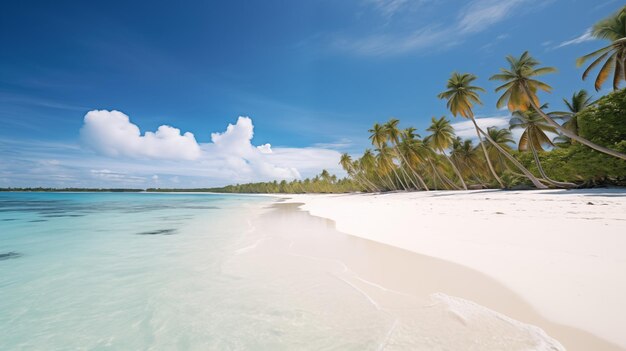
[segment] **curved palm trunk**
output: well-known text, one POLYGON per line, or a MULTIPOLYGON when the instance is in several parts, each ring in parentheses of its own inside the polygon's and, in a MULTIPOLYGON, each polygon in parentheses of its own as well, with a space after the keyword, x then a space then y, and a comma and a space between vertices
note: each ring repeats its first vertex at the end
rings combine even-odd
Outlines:
POLYGON ((440 149, 440 150, 444 156, 448 161, 452 167, 456 175, 459 179, 461 183, 464 190, 468 190, 465 182, 459 170, 454 163, 451 158, 447 155, 443 149, 440 149))
POLYGON ((476 122, 473 116, 472 114, 470 117, 474 125, 479 141, 482 150, 489 168, 492 174, 497 181, 500 185, 500 186, 503 190, 505 188, 504 184, 500 178, 495 171, 481 136, 481 133, 485 134, 479 127, 476 122))
POLYGON ((361 178, 359 177, 358 173, 354 173, 353 177, 358 184, 367 191, 374 191, 376 190, 369 185, 371 184, 369 184, 361 178))
POLYGON ((435 166, 431 159, 427 159, 433 171, 434 176, 440 180, 442 184, 442 187, 445 187, 446 184, 452 188, 453 189, 458 190, 459 188, 451 181, 446 177, 441 174, 440 173, 435 166))
POLYGON ((440 176, 442 177, 446 184, 448 184, 452 189, 457 190, 461 190, 461 188, 453 181, 448 177, 446 175, 444 172, 440 172, 440 176))
POLYGON ((533 184, 536 188, 541 189, 547 189, 547 187, 543 184, 528 170, 516 159, 505 150, 497 143, 485 132, 481 129, 475 124, 476 128, 482 133, 489 142, 520 170, 533 184))
POLYGON ((402 172, 405 182, 405 183, 409 184, 409 182, 413 185, 414 189, 419 190, 420 190, 420 187, 416 184, 414 180, 402 165, 400 165, 400 168, 402 172))
POLYGON ((397 179, 404 190, 404 191, 408 191, 408 188, 404 183, 398 174, 398 173, 395 168, 395 165, 392 165, 392 170, 396 178, 397 179))
POLYGON ((375 192, 380 192, 380 189, 366 176, 368 175, 364 173, 362 174, 358 174, 361 176, 365 183, 369 184, 369 185, 374 191, 375 192))
MULTIPOLYGON (((425 191, 429 190, 426 184, 420 175, 413 168, 404 156, 397 147, 396 145, 395 147, 396 153, 400 156, 403 162, 408 166, 411 171, 415 176, 422 187, 425 191)), ((420 188, 416 186, 416 188, 418 188, 419 189, 420 188)))
POLYGON ((403 166, 401 161, 399 167, 402 172, 404 179, 405 182, 408 186, 409 182, 415 187, 415 189, 419 190, 419 187, 415 182, 410 176, 403 166), (408 177, 408 182, 407 180, 408 177))
POLYGON ((578 186, 572 183, 566 182, 561 182, 553 180, 549 177, 548 177, 543 168, 541 163, 536 149, 533 144, 531 136, 533 136, 529 129, 529 137, 528 144, 530 148, 534 158, 536 164, 540 174, 548 183, 552 185, 557 187, 568 188, 574 188, 578 186))
POLYGON ((383 178, 383 175, 382 175, 377 172, 375 172, 375 173, 383 187, 384 187, 388 190, 393 190, 394 187, 392 182, 391 179, 388 174, 384 174, 387 176, 387 179, 383 178))
POLYGON ((388 181, 389 181, 390 187, 389 185, 389 190, 393 191, 394 190, 398 190, 398 186, 397 185, 394 181, 392 177, 390 176, 389 172, 386 172, 385 175, 386 176, 388 181))
POLYGON ((565 128, 556 122, 546 114, 540 108, 531 97, 533 94, 529 94, 529 90, 524 83, 524 92, 528 95, 531 105, 536 112, 553 127, 560 131, 562 133, 569 138, 589 147, 595 150, 621 159, 626 160, 626 154, 621 153, 617 151, 610 149, 594 143, 580 136, 565 128))

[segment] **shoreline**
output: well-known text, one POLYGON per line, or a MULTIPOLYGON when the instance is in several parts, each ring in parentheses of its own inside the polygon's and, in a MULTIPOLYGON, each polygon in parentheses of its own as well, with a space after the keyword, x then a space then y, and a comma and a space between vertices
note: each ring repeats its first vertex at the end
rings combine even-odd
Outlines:
MULTIPOLYGON (((550 323, 565 325, 585 331, 618 345, 617 349, 626 347, 626 337, 619 332, 619 325, 626 324, 621 296, 626 292, 626 278, 622 278, 626 265, 621 255, 626 247, 626 214, 626 189, 595 189, 591 190, 508 191, 482 190, 465 192, 445 191, 420 193, 325 195, 280 195, 285 203, 300 203, 299 208, 314 215, 334 221, 340 232, 454 263, 473 269, 495 279, 517 294, 550 323)), ((495 310, 519 320, 533 324, 524 313, 511 313, 495 308, 495 310)), ((577 344, 564 342, 569 349, 576 349, 577 344)), ((548 334, 560 340, 549 328, 545 328, 548 334)))

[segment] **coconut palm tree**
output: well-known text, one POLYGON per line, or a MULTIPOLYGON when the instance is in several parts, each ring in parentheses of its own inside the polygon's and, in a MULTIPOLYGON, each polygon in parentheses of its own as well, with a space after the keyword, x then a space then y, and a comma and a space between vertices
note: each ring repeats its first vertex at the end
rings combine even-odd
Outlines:
MULTIPOLYGON (((554 145, 545 132, 556 133, 556 129, 550 125, 533 110, 515 111, 509 122, 510 129, 523 129, 518 145, 518 151, 528 151, 532 152, 534 160, 541 175, 547 182, 557 187, 574 187, 577 185, 570 183, 556 181, 547 176, 542 166, 538 155, 538 151, 544 151, 544 146, 553 147, 554 145)), ((547 108, 547 104, 543 104, 542 108, 547 108)))
POLYGON ((502 154, 499 150, 502 149, 506 150, 507 153, 510 153, 512 149, 511 149, 510 145, 514 143, 511 132, 507 129, 504 128, 500 129, 496 127, 487 127, 487 133, 494 142, 486 145, 489 157, 495 169, 501 173, 508 169, 508 166, 505 159, 502 154))
POLYGON ((497 103, 498 109, 507 105, 511 112, 518 110, 525 111, 530 107, 533 109, 552 126, 566 136, 589 147, 606 154, 626 160, 626 154, 621 153, 596 144, 573 133, 553 120, 550 116, 541 110, 537 93, 540 89, 549 93, 552 89, 550 86, 536 79, 536 77, 547 73, 551 73, 557 70, 552 67, 544 67, 536 68, 540 63, 531 56, 528 52, 524 52, 518 59, 512 56, 507 56, 507 60, 509 64, 509 69, 501 69, 500 73, 492 76, 490 80, 504 81, 504 84, 496 88, 496 92, 503 92, 497 103))
MULTIPOLYGON (((591 97, 586 90, 582 89, 572 95, 571 100, 563 99, 568 111, 558 112, 554 112, 550 115, 556 118, 564 119, 565 121, 562 126, 578 136, 578 114, 587 107, 593 104, 591 97)), ((571 139, 561 136, 554 139, 563 142, 567 143, 571 142, 571 139)))
POLYGON ((400 183, 404 190, 408 189, 399 176, 396 170, 396 166, 393 160, 393 156, 392 151, 388 150, 387 141, 387 130, 384 125, 378 124, 380 123, 375 123, 372 128, 369 130, 371 143, 376 147, 378 152, 378 156, 380 156, 381 150, 386 153, 380 157, 377 157, 377 161, 384 170, 393 172, 394 176, 400 183))
POLYGON ((608 77, 613 73, 613 89, 618 91, 620 82, 626 79, 626 5, 615 13, 595 24, 592 29, 591 35, 597 39, 609 40, 610 44, 598 50, 577 59, 577 66, 579 67, 589 60, 593 58, 594 60, 587 68, 584 72, 582 78, 586 79, 590 72, 601 63, 604 62, 596 78, 594 86, 598 92, 608 77))
POLYGON ((415 176, 420 177, 417 173, 406 160, 403 155, 398 148, 398 145, 402 136, 402 133, 398 127, 399 123, 399 119, 391 118, 384 126, 386 133, 387 141, 390 142, 395 152, 400 159, 400 163, 401 165, 400 169, 404 174, 410 181, 416 189, 421 189, 408 174, 402 165, 406 165, 415 176))
POLYGON ((446 154, 445 150, 449 148, 455 138, 454 129, 448 120, 443 116, 439 119, 432 117, 431 124, 427 130, 432 133, 425 140, 430 143, 433 148, 440 151, 442 155, 446 158, 461 183, 464 190, 468 190, 463 178, 459 170, 450 157, 446 154))
POLYGON ((470 139, 462 140, 461 138, 457 137, 453 142, 451 154, 451 158, 457 162, 462 170, 465 170, 466 174, 471 174, 475 180, 482 184, 483 182, 483 178, 479 173, 485 172, 484 165, 475 147, 470 139))
POLYGON ((383 175, 387 176, 390 183, 393 189, 397 189, 394 180, 388 175, 394 172, 395 178, 404 190, 408 190, 395 170, 396 166, 393 160, 393 150, 384 142, 380 147, 376 149, 377 153, 376 156, 377 166, 380 171, 383 175))
POLYGON ((340 158, 340 162, 339 163, 349 176, 353 178, 362 188, 372 191, 378 191, 376 187, 373 184, 369 183, 367 179, 362 177, 356 166, 354 164, 358 162, 354 162, 349 154, 343 153, 340 158))
POLYGON ((478 125, 475 120, 472 108, 474 104, 482 104, 478 93, 485 90, 479 87, 470 85, 477 77, 469 73, 462 74, 454 72, 447 83, 447 90, 438 95, 439 99, 447 99, 447 106, 454 116, 458 114, 471 120, 476 130, 482 149, 491 172, 502 187, 505 187, 502 181, 497 175, 490 161, 485 147, 482 141, 481 135, 484 135, 490 143, 494 144, 513 164, 521 170, 524 174, 536 187, 541 189, 546 188, 539 180, 505 150, 500 148, 478 125))
POLYGON ((388 189, 391 189, 390 185, 385 183, 387 182, 382 178, 380 171, 377 166, 376 158, 374 154, 370 149, 365 149, 364 153, 360 159, 359 158, 359 163, 366 177, 373 176, 377 176, 375 177, 379 179, 372 179, 388 189))
POLYGON ((404 160, 411 169, 416 170, 415 174, 422 189, 429 192, 429 188, 418 170, 419 166, 424 160, 420 153, 418 145, 422 141, 418 139, 419 135, 415 134, 415 128, 409 127, 402 131, 401 141, 398 146, 399 151, 403 156, 404 160))

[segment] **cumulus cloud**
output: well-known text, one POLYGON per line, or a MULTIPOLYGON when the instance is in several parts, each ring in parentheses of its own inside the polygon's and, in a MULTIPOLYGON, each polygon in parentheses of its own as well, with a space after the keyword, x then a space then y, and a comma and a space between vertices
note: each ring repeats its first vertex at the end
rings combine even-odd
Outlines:
POLYGON ((211 133, 212 144, 208 144, 205 149, 207 153, 224 161, 238 172, 246 174, 257 174, 263 177, 273 177, 281 179, 287 179, 300 178, 300 172, 294 167, 287 165, 281 167, 269 161, 268 156, 273 154, 270 143, 259 146, 252 145, 252 140, 254 133, 254 128, 252 121, 249 117, 238 117, 236 124, 229 124, 225 132, 221 133, 211 133))
POLYGON ((193 160, 200 157, 200 148, 193 134, 188 132, 181 135, 180 130, 166 125, 160 126, 156 132, 146 132, 143 136, 138 126, 132 123, 127 115, 118 111, 94 110, 87 113, 84 118, 84 124, 80 132, 83 143, 99 153, 109 156, 124 156, 134 158, 138 158, 182 160, 193 160))
POLYGON ((76 156, 76 161, 66 164, 75 170, 80 169, 98 186, 109 184, 120 187, 123 183, 136 186, 140 182, 146 186, 201 187, 248 182, 302 178, 318 174, 323 168, 342 176, 343 172, 338 164, 340 156, 338 151, 316 145, 312 147, 298 148, 274 147, 268 143, 257 145, 253 144, 254 126, 250 117, 239 117, 234 124, 228 124, 224 131, 211 133, 211 143, 198 143, 191 133, 181 134, 178 129, 166 126, 153 133, 147 132, 142 136, 139 127, 131 122, 127 115, 117 111, 91 111, 85 117, 85 123, 81 130, 82 144, 97 152, 97 156, 76 156))
MULTIPOLYGON (((508 128, 509 124, 510 116, 497 116, 493 117, 475 118, 477 123, 484 131, 489 127, 508 128)), ((461 122, 451 123, 455 131, 456 135, 462 138, 476 139, 476 133, 475 128, 471 120, 465 120, 461 122)))

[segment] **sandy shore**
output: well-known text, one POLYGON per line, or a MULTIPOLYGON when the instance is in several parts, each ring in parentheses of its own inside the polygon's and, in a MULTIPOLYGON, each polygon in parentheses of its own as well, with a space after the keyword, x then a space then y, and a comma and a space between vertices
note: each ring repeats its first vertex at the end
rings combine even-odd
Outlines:
MULTIPOLYGON (((626 335, 622 332, 626 321, 626 191, 600 189, 573 191, 528 191, 520 192, 491 190, 487 191, 339 195, 290 195, 286 201, 304 204, 300 207, 314 215, 334 220, 338 230, 356 236, 458 264, 470 268, 496 280, 528 304, 527 308, 514 307, 510 304, 473 293, 468 297, 463 295, 462 289, 455 295, 481 304, 518 320, 539 326, 570 349, 584 349, 584 342, 596 342, 578 333, 570 333, 565 326, 585 331, 626 349, 626 335), (546 320, 535 316, 536 312, 546 320)), ((468 291, 474 290, 468 282, 468 291)))

